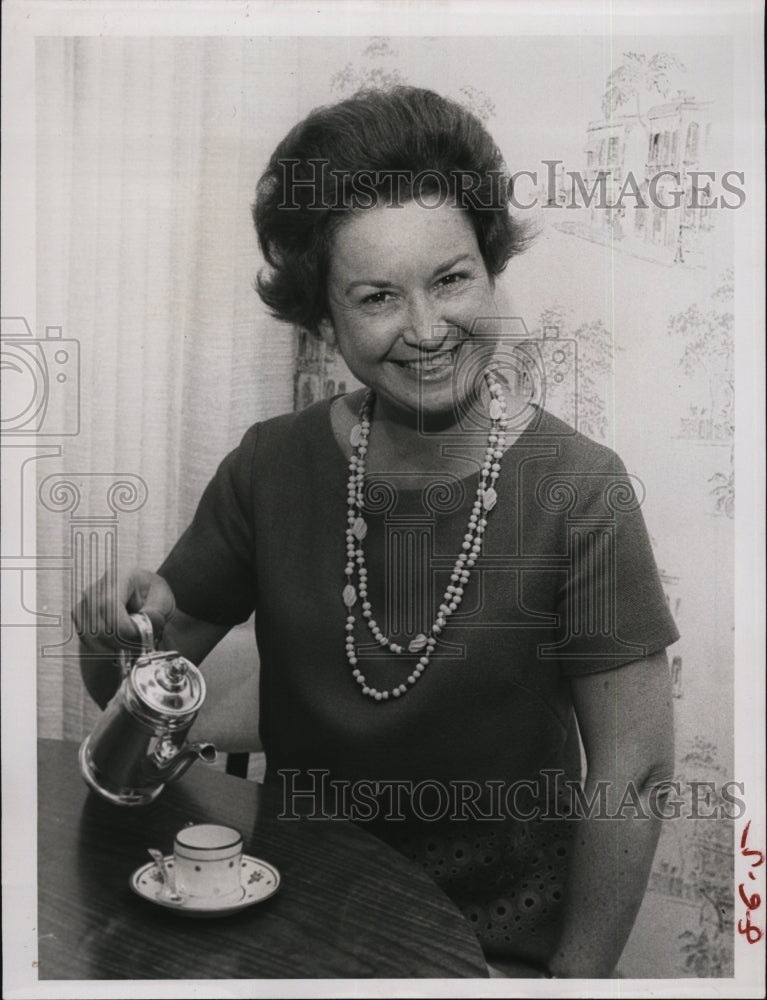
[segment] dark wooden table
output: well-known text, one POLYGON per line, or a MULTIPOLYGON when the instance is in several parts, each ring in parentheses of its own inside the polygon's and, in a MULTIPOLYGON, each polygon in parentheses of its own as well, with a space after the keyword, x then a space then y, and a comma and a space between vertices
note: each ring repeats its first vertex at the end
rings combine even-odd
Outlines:
POLYGON ((188 979, 486 977, 486 967, 476 938, 458 910, 428 877, 387 845, 348 821, 279 820, 280 798, 259 785, 195 764, 180 781, 169 785, 152 805, 127 808, 114 806, 88 790, 77 769, 76 744, 41 739, 38 744, 38 841, 39 979, 188 979), (149 860, 146 849, 150 845, 171 854, 174 833, 190 821, 228 823, 243 832, 246 853, 274 864, 283 876, 276 896, 225 918, 191 919, 156 906, 133 894, 127 882, 131 873, 149 860))

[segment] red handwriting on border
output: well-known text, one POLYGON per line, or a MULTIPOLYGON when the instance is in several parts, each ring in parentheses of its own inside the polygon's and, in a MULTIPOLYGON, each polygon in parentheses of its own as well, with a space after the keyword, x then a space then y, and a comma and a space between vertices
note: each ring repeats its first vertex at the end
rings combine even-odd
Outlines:
MULTIPOLYGON (((738 921, 738 932, 744 935, 749 944, 755 944, 760 941, 763 935, 763 930, 751 921, 751 916, 761 905, 761 897, 758 892, 753 892, 750 896, 746 890, 746 883, 742 881, 739 885, 739 896, 746 908, 746 916, 738 921)), ((747 842, 750 825, 750 819, 743 831, 740 844, 742 856, 746 858, 754 857, 756 860, 751 861, 748 876, 750 880, 755 881, 756 877, 753 870, 764 863, 764 855, 761 851, 747 847, 747 842)))

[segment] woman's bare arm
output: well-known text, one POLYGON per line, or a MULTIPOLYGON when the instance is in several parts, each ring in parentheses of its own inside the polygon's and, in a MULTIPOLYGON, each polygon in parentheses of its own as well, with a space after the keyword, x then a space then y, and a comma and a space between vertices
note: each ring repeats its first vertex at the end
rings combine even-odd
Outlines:
POLYGON ((602 782, 606 782, 607 815, 620 814, 622 818, 607 819, 596 813, 578 821, 566 890, 563 932, 549 968, 555 976, 586 978, 611 977, 631 931, 645 891, 660 830, 660 819, 652 814, 649 798, 653 786, 673 776, 673 713, 667 657, 664 650, 645 659, 612 670, 572 679, 572 693, 588 765, 585 794, 589 801, 602 782))

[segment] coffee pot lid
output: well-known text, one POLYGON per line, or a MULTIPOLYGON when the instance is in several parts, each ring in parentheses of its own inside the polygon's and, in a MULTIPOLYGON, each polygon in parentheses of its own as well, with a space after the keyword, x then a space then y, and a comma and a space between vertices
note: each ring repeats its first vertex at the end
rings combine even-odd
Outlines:
POLYGON ((195 711, 202 705, 205 695, 205 684, 203 676, 193 663, 175 651, 161 651, 141 656, 131 668, 130 680, 133 690, 144 705, 158 715, 171 716, 184 715, 195 711))

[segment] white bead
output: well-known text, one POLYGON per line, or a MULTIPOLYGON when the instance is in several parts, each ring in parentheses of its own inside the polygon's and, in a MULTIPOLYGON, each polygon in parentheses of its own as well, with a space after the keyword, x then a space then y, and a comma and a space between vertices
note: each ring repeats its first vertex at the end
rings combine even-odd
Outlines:
POLYGON ((497 494, 494 488, 490 487, 484 494, 483 503, 485 510, 492 510, 496 504, 497 500, 497 494))
POLYGON ((363 439, 363 429, 360 424, 356 424, 352 429, 350 435, 350 440, 352 447, 357 448, 363 439))
POLYGON ((427 643, 427 638, 423 633, 419 634, 409 643, 408 648, 409 652, 414 653, 419 652, 427 643))
POLYGON ((362 517, 357 517, 354 522, 352 530, 356 538, 361 541, 367 536, 367 525, 362 517))
POLYGON ((503 415, 503 407, 497 399, 493 399, 489 405, 489 415, 492 421, 499 420, 503 415))

